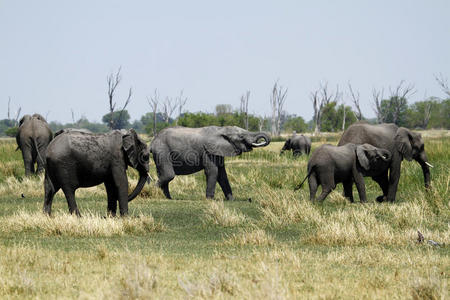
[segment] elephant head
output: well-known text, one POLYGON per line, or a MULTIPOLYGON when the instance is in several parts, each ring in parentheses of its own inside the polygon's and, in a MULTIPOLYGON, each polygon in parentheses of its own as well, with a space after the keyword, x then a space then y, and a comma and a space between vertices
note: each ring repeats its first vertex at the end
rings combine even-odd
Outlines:
POLYGON ((430 172, 429 167, 434 167, 429 163, 424 147, 424 142, 422 138, 421 134, 413 132, 406 128, 400 127, 397 131, 394 139, 396 148, 402 156, 404 158, 409 161, 413 159, 417 161, 421 165, 424 176, 425 186, 428 187, 430 183, 430 172))
POLYGON ((204 146, 206 151, 211 154, 219 156, 234 156, 239 155, 243 152, 247 152, 252 151, 253 148, 267 146, 271 140, 268 134, 261 132, 251 132, 235 126, 227 126, 221 128, 219 127, 207 137, 207 140, 204 146))
POLYGON ((126 161, 128 165, 138 170, 139 174, 139 180, 135 188, 132 192, 128 197, 128 201, 132 200, 139 194, 143 187, 148 177, 149 165, 149 151, 147 146, 145 142, 140 139, 134 129, 131 129, 127 131, 123 131, 122 142, 122 148, 124 152, 126 161))
POLYGON ((283 148, 282 148, 280 153, 281 155, 284 151, 288 150, 291 150, 292 149, 291 142, 291 138, 288 138, 283 146, 283 148))
POLYGON ((378 148, 373 146, 369 144, 364 144, 356 146, 356 153, 357 159, 362 168, 368 171, 376 171, 382 169, 381 165, 383 165, 390 162, 392 157, 391 152, 385 149, 378 148))
POLYGON ((36 113, 32 115, 32 118, 34 118, 46 123, 47 123, 46 119, 41 115, 36 113))
POLYGON ((31 116, 27 114, 28 115, 25 115, 21 118, 19 122, 19 126, 20 126, 24 123, 29 120, 31 120, 32 117, 31 116))

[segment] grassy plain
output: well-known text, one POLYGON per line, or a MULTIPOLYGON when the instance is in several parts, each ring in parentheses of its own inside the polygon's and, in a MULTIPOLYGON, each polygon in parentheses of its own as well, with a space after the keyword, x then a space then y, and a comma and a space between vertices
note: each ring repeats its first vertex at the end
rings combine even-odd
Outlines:
MULTIPOLYGON (((166 200, 160 190, 152 184, 145 187, 143 193, 130 204, 131 215, 127 218, 106 218, 106 195, 103 186, 77 190, 77 202, 83 218, 67 215, 67 204, 61 191, 56 195, 53 206, 54 215, 50 218, 42 215, 43 195, 43 177, 25 178, 20 153, 15 151, 14 140, 0 140, 0 298, 117 298, 136 299, 159 298, 189 298, 290 299, 294 298, 425 299, 448 299, 450 271, 450 211, 449 207, 450 161, 450 137, 446 133, 426 136, 426 149, 431 163, 436 167, 432 169, 432 191, 425 191, 420 166, 413 162, 403 162, 397 202, 378 204, 374 200, 380 191, 370 178, 366 179, 369 203, 363 206, 358 202, 351 204, 343 198, 341 185, 321 204, 309 203, 307 186, 295 193, 293 189, 306 175, 307 157, 293 158, 290 154, 278 156, 283 143, 275 142, 267 147, 226 160, 228 174, 236 201, 226 202, 218 185, 215 201, 204 199, 205 180, 202 172, 188 176, 179 176, 170 184, 173 200, 166 200), (426 237, 424 243, 417 243, 417 229, 426 237), (432 246, 427 240, 438 242, 439 246, 432 246)), ((130 188, 134 187, 138 175, 130 170, 130 188)), ((313 150, 325 141, 318 139, 313 144, 313 150)), ((156 180, 156 171, 152 163, 151 174, 156 180)), ((333 143, 333 137, 327 136, 326 141, 333 143)))

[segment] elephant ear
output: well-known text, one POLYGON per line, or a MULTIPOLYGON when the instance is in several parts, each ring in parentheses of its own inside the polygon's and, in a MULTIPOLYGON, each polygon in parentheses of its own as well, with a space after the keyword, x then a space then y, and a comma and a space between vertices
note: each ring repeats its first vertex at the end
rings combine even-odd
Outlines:
POLYGON ((19 127, 20 126, 25 122, 31 119, 31 116, 29 115, 25 115, 20 119, 19 123, 19 127))
POLYGON ((290 143, 291 145, 291 138, 288 138, 285 143, 282 149, 283 150, 287 150, 291 148, 290 143))
POLYGON ((406 160, 411 161, 412 159, 412 152, 411 137, 412 139, 411 132, 407 129, 402 127, 398 129, 396 134, 394 138, 396 145, 397 149, 403 156, 406 160))
POLYGON ((368 171, 370 168, 369 159, 367 158, 365 149, 363 145, 360 145, 356 147, 356 154, 358 161, 363 168, 368 171))
POLYGON ((219 135, 221 134, 217 135, 213 135, 208 138, 204 146, 205 149, 207 153, 218 156, 236 156, 242 153, 239 151, 225 135, 219 135))
POLYGON ((128 159, 129 164, 134 168, 137 168, 138 164, 138 152, 136 148, 136 142, 135 142, 138 138, 136 133, 134 129, 131 129, 125 133, 122 137, 122 147, 125 152, 128 159))

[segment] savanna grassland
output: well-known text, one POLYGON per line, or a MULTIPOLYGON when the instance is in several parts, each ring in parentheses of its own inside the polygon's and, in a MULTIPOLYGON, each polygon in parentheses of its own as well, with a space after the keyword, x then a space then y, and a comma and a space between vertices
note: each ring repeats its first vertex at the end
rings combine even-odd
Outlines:
MULTIPOLYGON (((141 195, 130 203, 130 216, 126 218, 106 218, 106 195, 103 186, 77 190, 77 203, 83 218, 69 216, 66 200, 60 191, 54 198, 52 217, 43 216, 43 177, 25 178, 20 152, 15 152, 14 140, 0 140, 0 298, 124 298, 128 299, 167 298, 309 299, 314 298, 403 299, 448 299, 450 275, 450 190, 450 137, 447 132, 431 135, 426 134, 426 149, 430 162, 435 166, 432 170, 432 189, 425 192, 420 165, 414 162, 403 162, 397 202, 379 204, 374 200, 380 191, 370 178, 365 178, 369 203, 361 206, 354 188, 357 201, 352 204, 343 198, 341 185, 321 204, 309 203, 307 185, 295 193, 294 188, 306 175, 307 157, 294 158, 289 154, 280 157, 281 142, 273 142, 267 147, 226 160, 228 174, 236 201, 226 202, 217 184, 215 201, 205 199, 205 179, 203 173, 177 177, 170 185, 173 200, 166 200, 154 183, 146 185, 141 195), (417 243, 417 230, 421 231, 425 239, 424 243, 417 243), (438 246, 431 245, 428 240, 438 242, 438 246)), ((137 183, 137 173, 130 171, 130 189, 137 183)), ((312 151, 324 142, 324 138, 313 143, 312 151)), ((152 162, 151 174, 156 180, 156 170, 152 162)), ((326 138, 335 145, 338 136, 326 138)))

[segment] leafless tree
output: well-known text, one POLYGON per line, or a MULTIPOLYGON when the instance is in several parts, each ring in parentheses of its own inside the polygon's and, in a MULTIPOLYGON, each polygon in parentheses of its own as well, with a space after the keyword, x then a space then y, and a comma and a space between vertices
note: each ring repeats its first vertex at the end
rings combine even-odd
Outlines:
POLYGON ((284 106, 286 99, 288 89, 278 85, 278 80, 274 85, 270 99, 270 102, 272 110, 272 121, 271 119, 272 135, 275 136, 279 136, 281 128, 281 118, 284 106))
POLYGON ((383 98, 384 90, 385 89, 377 90, 375 88, 372 90, 373 102, 373 109, 376 115, 378 125, 384 122, 385 121, 384 118, 381 106, 381 102, 383 98))
POLYGON ((154 95, 150 97, 147 97, 147 100, 152 110, 153 116, 153 136, 156 136, 157 126, 156 128, 157 122, 157 112, 159 101, 159 95, 156 88, 155 88, 154 95))
POLYGON ((183 90, 181 90, 179 96, 177 96, 176 101, 176 102, 178 106, 178 111, 179 111, 177 120, 176 121, 176 125, 178 125, 178 120, 181 116, 182 112, 183 114, 183 109, 188 99, 188 98, 183 95, 183 90))
MULTIPOLYGON (((348 85, 352 102, 356 110, 356 112, 354 112, 355 116, 357 119, 357 120, 361 121, 363 117, 362 114, 360 107, 360 94, 358 90, 356 93, 354 92, 350 82, 349 81, 348 85)), ((344 110, 345 112, 345 109, 344 110)))
POLYGON ((310 97, 313 104, 315 128, 314 133, 315 135, 321 132, 321 124, 323 109, 325 106, 332 102, 337 102, 342 95, 339 91, 339 87, 338 85, 335 92, 328 91, 328 84, 326 81, 324 84, 320 83, 318 90, 311 92, 310 97))
POLYGON ((19 107, 16 113, 16 115, 14 121, 15 126, 19 125, 18 124, 18 121, 20 117, 21 111, 21 107, 19 107))
POLYGON ((426 129, 430 120, 431 116, 432 106, 433 108, 433 102, 430 101, 426 103, 424 109, 424 116, 423 125, 423 129, 426 129))
POLYGON ((240 113, 243 114, 244 114, 244 125, 246 130, 248 130, 248 105, 250 93, 250 91, 246 91, 246 93, 241 96, 240 103, 240 113))
MULTIPOLYGON (((114 98, 116 89, 119 84, 121 81, 121 68, 120 66, 118 70, 115 74, 111 73, 107 76, 108 92, 109 105, 109 109, 111 117, 108 125, 110 129, 116 128, 115 127, 115 121, 114 114, 116 106, 116 102, 114 102, 114 98)), ((122 108, 119 113, 118 120, 121 120, 122 116, 123 113, 128 104, 130 103, 132 95, 132 88, 130 87, 128 94, 128 96, 122 108)))
POLYGON ((343 132, 345 130, 346 118, 346 111, 345 102, 346 101, 342 100, 343 114, 342 129, 343 132))
POLYGON ((7 115, 7 119, 10 120, 10 107, 11 97, 9 97, 8 100, 8 108, 7 115))
POLYGON ((390 96, 391 106, 393 110, 392 112, 393 116, 393 123, 397 124, 399 119, 402 108, 403 108, 407 105, 407 101, 408 97, 412 96, 416 92, 415 88, 413 84, 410 84, 406 86, 403 84, 406 83, 402 80, 396 88, 394 89, 389 88, 390 92, 390 96))
POLYGON ((435 79, 443 91, 449 98, 450 96, 450 91, 447 78, 444 77, 442 73, 438 74, 440 75, 434 75, 435 77, 435 79))
POLYGON ((166 97, 163 103, 162 104, 162 111, 165 122, 168 124, 171 117, 173 113, 176 109, 178 105, 177 101, 173 99, 170 97, 166 97))
POLYGON ((258 117, 259 121, 259 125, 258 123, 259 127, 259 131, 262 131, 266 117, 264 116, 260 116, 258 117))

